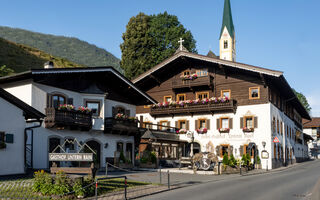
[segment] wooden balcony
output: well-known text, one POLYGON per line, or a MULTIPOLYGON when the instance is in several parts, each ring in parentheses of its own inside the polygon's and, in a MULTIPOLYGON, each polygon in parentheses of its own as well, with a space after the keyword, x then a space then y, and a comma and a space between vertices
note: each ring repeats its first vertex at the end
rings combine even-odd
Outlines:
POLYGON ((104 132, 108 133, 124 135, 134 135, 139 131, 137 121, 128 119, 116 119, 112 117, 107 117, 109 118, 105 118, 105 128, 104 132))
POLYGON ((213 87, 213 77, 211 76, 204 76, 202 77, 198 77, 197 79, 191 80, 182 80, 180 77, 173 80, 172 81, 172 89, 186 88, 190 88, 200 86, 207 86, 211 88, 213 87))
POLYGON ((92 128, 92 113, 83 113, 78 111, 70 110, 60 110, 53 108, 46 108, 45 110, 46 114, 45 121, 45 127, 48 128, 57 127, 72 128, 70 129, 79 128, 84 130, 88 130, 92 128))
POLYGON ((153 116, 169 115, 171 116, 179 114, 190 114, 192 115, 196 113, 213 113, 211 114, 218 112, 231 112, 235 113, 237 107, 236 102, 236 100, 231 100, 224 102, 203 104, 193 105, 186 105, 182 107, 176 106, 178 107, 152 107, 150 113, 153 116))

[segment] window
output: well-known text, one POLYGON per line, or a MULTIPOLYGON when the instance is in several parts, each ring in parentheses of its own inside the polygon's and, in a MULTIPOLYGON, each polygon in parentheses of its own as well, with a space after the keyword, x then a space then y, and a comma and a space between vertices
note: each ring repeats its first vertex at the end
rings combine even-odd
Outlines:
POLYGON ((58 105, 66 104, 66 98, 64 96, 60 95, 53 95, 52 98, 52 105, 54 108, 58 108, 60 106, 58 105))
POLYGON ((74 139, 65 139, 65 144, 64 146, 66 153, 73 153, 75 152, 71 152, 75 150, 75 144, 74 139))
POLYGON ((277 133, 280 133, 279 128, 279 120, 277 118, 277 133))
POLYGON ((186 71, 182 72, 182 75, 185 76, 190 75, 190 70, 184 70, 186 71))
POLYGON ((276 132, 276 121, 274 116, 273 119, 272 123, 273 131, 274 132, 276 132))
POLYGON ((187 129, 187 124, 186 120, 179 120, 178 123, 178 128, 181 129, 187 129))
POLYGON ((231 90, 222 90, 221 93, 221 97, 227 97, 229 100, 231 97, 231 90))
POLYGON ((220 126, 222 129, 229 128, 229 118, 221 118, 220 121, 221 125, 220 123, 220 126))
POLYGON ((281 120, 280 125, 280 132, 282 136, 283 134, 283 124, 281 120))
POLYGON ((151 122, 149 121, 145 121, 147 122, 143 122, 143 127, 148 129, 152 129, 152 127, 153 127, 151 122))
POLYGON ((245 116, 244 119, 244 127, 250 128, 254 128, 254 127, 253 124, 254 126, 253 121, 253 117, 251 116, 245 116))
POLYGON ((260 87, 253 87, 249 88, 249 99, 259 99, 260 97, 260 87))
POLYGON ((159 125, 160 123, 160 125, 159 129, 162 130, 167 130, 171 128, 169 128, 170 124, 169 121, 160 121, 159 125))
POLYGON ((197 99, 201 100, 204 99, 209 98, 209 92, 198 92, 200 93, 196 93, 196 95, 197 99))
POLYGON ((164 102, 168 102, 172 101, 172 96, 164 96, 164 102))
POLYGON ((206 128, 206 119, 200 119, 198 120, 199 126, 198 124, 199 129, 206 128))
POLYGON ((117 152, 123 152, 124 148, 122 147, 124 147, 123 142, 117 142, 117 152))
POLYGON ((228 41, 226 40, 224 40, 224 49, 227 49, 228 47, 228 41))
POLYGON ((0 132, 0 142, 5 142, 5 132, 0 132))
POLYGON ((186 99, 186 94, 177 94, 177 101, 185 101, 186 99))
POLYGON ((201 70, 196 70, 196 73, 198 77, 201 77, 209 75, 208 74, 208 70, 207 69, 203 69, 201 70))
POLYGON ((226 154, 229 156, 229 151, 228 153, 229 145, 221 145, 220 150, 220 157, 223 157, 225 153, 226 154))
POLYGON ((87 100, 86 102, 85 100, 85 106, 89 108, 90 109, 91 109, 93 115, 95 116, 99 116, 100 114, 100 101, 91 101, 87 100))

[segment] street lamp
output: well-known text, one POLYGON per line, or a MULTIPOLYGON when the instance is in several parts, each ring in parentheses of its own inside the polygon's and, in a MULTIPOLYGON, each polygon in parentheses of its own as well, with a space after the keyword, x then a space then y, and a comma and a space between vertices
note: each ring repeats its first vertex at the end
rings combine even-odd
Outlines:
POLYGON ((194 131, 188 131, 187 133, 187 137, 190 138, 191 138, 191 146, 190 149, 191 147, 190 153, 190 157, 194 156, 193 155, 193 150, 194 136, 194 131))

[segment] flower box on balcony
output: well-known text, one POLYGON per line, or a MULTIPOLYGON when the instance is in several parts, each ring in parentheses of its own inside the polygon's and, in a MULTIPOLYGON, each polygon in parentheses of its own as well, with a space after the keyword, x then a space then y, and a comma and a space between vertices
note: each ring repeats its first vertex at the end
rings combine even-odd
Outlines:
POLYGON ((228 128, 219 128, 219 132, 222 133, 229 133, 230 129, 228 128))
POLYGON ((181 129, 176 132, 179 134, 186 134, 187 132, 187 130, 185 129, 181 129))
POLYGON ((243 132, 253 132, 254 130, 254 128, 245 127, 241 130, 243 130, 243 132))
POLYGON ((200 128, 202 129, 198 129, 196 130, 198 134, 206 134, 208 130, 206 129, 208 128, 200 128))

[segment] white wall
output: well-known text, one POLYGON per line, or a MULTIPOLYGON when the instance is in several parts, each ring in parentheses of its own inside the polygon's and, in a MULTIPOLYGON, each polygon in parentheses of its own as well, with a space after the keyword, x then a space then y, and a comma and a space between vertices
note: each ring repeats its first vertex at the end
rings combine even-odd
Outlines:
POLYGON ((7 84, 0 86, 8 92, 15 96, 29 105, 33 104, 32 103, 32 84, 31 80, 25 80, 27 81, 23 81, 12 83, 7 84))
POLYGON ((14 143, 7 143, 6 149, 0 149, 0 175, 20 174, 25 172, 24 169, 24 130, 26 126, 25 120, 23 116, 23 111, 10 103, 1 98, 0 99, 0 131, 14 135, 14 143))
MULTIPOLYGON (((213 115, 209 114, 189 116, 162 117, 158 117, 155 119, 148 114, 137 114, 138 118, 142 115, 144 121, 149 121, 155 124, 162 120, 167 120, 171 122, 171 126, 175 126, 175 121, 182 120, 182 119, 189 120, 189 130, 194 132, 195 138, 195 142, 199 143, 201 147, 201 151, 207 151, 206 146, 211 141, 214 146, 214 150, 218 145, 225 144, 229 144, 233 146, 233 154, 236 158, 240 158, 240 146, 253 142, 257 145, 261 159, 261 151, 263 150, 262 141, 266 142, 265 150, 269 151, 269 157, 271 156, 271 131, 270 110, 271 103, 266 104, 255 105, 245 106, 238 106, 236 113, 216 114, 213 115), (258 116, 258 128, 255 129, 253 133, 244 133, 240 127, 240 118, 246 115, 254 116, 258 116), (229 133, 220 133, 216 126, 216 120, 221 117, 226 117, 233 118, 233 129, 231 129, 229 133), (207 134, 198 134, 195 130, 195 120, 201 118, 210 119, 210 129, 207 134)), ((180 139, 185 140, 189 140, 185 134, 180 135, 180 139)), ((267 161, 262 159, 262 167, 266 169, 267 161)), ((268 159, 268 164, 269 170, 271 167, 271 158, 268 159)))
POLYGON ((128 110, 130 110, 130 116, 133 117, 136 115, 136 106, 134 105, 120 102, 108 99, 106 101, 105 99, 106 104, 105 109, 105 116, 108 117, 112 117, 112 107, 121 106, 128 110))

